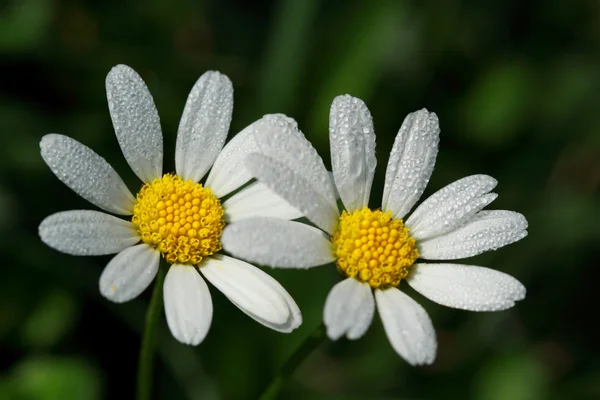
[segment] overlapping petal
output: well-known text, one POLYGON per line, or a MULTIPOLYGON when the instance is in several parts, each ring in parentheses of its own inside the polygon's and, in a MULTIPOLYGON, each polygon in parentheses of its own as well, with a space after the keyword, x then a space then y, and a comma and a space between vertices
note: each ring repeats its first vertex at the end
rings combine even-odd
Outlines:
POLYGON ((246 168, 244 164, 244 160, 247 155, 258 151, 254 136, 254 132, 260 120, 248 126, 232 138, 225 146, 219 154, 212 167, 206 181, 206 187, 209 187, 218 198, 222 197, 237 189, 252 179, 252 176, 246 168))
POLYGON ((256 264, 285 268, 308 268, 333 262, 335 258, 331 244, 318 229, 302 223, 274 218, 257 217, 244 219, 226 226, 222 233, 221 240, 224 249, 235 256, 256 264))
MULTIPOLYGON (((262 183, 303 214, 309 220, 329 234, 333 234, 339 217, 339 213, 336 203, 317 189, 312 182, 305 178, 299 170, 294 170, 287 165, 275 158, 256 153, 249 155, 246 159, 246 165, 249 171, 262 183)), ((325 176, 329 182, 329 175, 325 176)))
POLYGON ((278 160, 299 173, 312 184, 316 191, 331 202, 335 203, 334 189, 328 173, 320 156, 298 127, 294 120, 282 114, 272 114, 264 116, 256 127, 254 133, 255 140, 261 154, 278 160))
POLYGON ((256 128, 254 136, 260 153, 249 155, 246 159, 246 165, 251 174, 304 214, 308 219, 327 232, 332 233, 339 213, 337 207, 334 189, 330 178, 321 158, 309 142, 299 130, 294 120, 283 115, 276 114, 263 117, 256 128))
POLYGON ((266 186, 259 182, 255 182, 237 193, 228 199, 222 204, 225 212, 225 220, 230 223, 246 218, 257 217, 268 217, 279 218, 288 220, 299 218, 303 215, 296 209, 266 186))

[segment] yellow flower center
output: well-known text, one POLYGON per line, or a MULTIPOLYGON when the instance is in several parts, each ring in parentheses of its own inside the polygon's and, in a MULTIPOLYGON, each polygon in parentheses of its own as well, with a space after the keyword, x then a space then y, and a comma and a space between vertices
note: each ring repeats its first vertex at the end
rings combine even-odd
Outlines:
POLYGON ((393 219, 391 212, 374 211, 365 206, 364 208, 350 213, 344 210, 340 218, 338 228, 333 237, 338 269, 345 275, 369 284, 374 289, 382 287, 397 286, 408 274, 409 268, 419 256, 416 246, 416 241, 408 235, 409 228, 404 227, 402 219, 393 219))
POLYGON ((203 258, 211 255, 221 250, 220 236, 225 225, 223 217, 224 212, 219 199, 213 195, 211 190, 189 180, 185 181, 175 174, 166 174, 161 178, 157 178, 143 186, 137 195, 132 220, 143 242, 159 250, 167 261, 171 263, 186 263, 195 265, 201 262, 203 258))

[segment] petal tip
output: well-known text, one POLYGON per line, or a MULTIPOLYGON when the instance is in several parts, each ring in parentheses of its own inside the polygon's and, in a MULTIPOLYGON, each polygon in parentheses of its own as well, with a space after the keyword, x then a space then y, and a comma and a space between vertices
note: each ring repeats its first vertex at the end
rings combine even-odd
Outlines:
POLYGON ((326 324, 326 333, 328 338, 332 341, 336 341, 340 339, 343 334, 343 332, 339 332, 334 329, 333 327, 326 324))
POLYGON ((363 100, 357 97, 355 97, 349 94, 345 94, 343 95, 339 95, 335 97, 332 103, 331 108, 333 109, 346 104, 352 102, 364 105, 365 104, 363 100))
POLYGON ((520 301, 525 299, 527 293, 527 289, 526 288, 521 282, 517 281, 518 284, 516 290, 515 289, 515 294, 514 301, 520 301))
POLYGON ((51 134, 47 134, 42 137, 39 144, 42 151, 44 151, 48 148, 50 147, 58 140, 61 135, 53 133, 49 133, 51 134))
POLYGON ((202 75, 199 80, 205 80, 209 81, 213 84, 217 83, 221 85, 225 86, 229 89, 233 90, 233 86, 232 82, 228 76, 218 71, 213 70, 209 70, 202 75))
POLYGON ((113 77, 118 74, 128 74, 135 73, 135 70, 127 65, 123 64, 118 64, 114 66, 113 66, 107 75, 107 80, 113 77))

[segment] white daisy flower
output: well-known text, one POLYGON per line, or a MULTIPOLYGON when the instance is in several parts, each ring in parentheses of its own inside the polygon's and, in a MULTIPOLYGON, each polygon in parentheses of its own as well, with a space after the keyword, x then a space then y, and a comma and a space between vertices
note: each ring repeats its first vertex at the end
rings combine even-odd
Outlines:
POLYGON ((252 179, 243 164, 244 156, 255 148, 253 134, 260 120, 243 130, 224 147, 233 109, 233 91, 231 82, 225 75, 210 71, 201 76, 190 92, 179 126, 176 145, 176 174, 162 174, 163 142, 158 113, 145 83, 133 69, 120 64, 112 69, 106 79, 107 99, 118 142, 129 165, 144 184, 134 197, 117 173, 104 159, 82 144, 66 136, 55 134, 44 135, 40 144, 42 157, 56 176, 79 195, 105 211, 132 217, 126 220, 98 211, 79 210, 62 212, 49 216, 40 224, 39 233, 45 243, 62 252, 74 255, 103 255, 117 253, 101 274, 99 285, 102 296, 119 303, 133 299, 146 289, 157 273, 161 256, 171 265, 164 282, 164 307, 169 328, 176 339, 186 344, 197 345, 204 339, 210 326, 213 312, 211 297, 203 276, 245 313, 263 325, 280 332, 291 332, 302 323, 301 313, 293 299, 277 281, 261 270, 243 261, 218 253, 222 249, 220 237, 225 225, 255 215, 276 218, 298 218, 300 213, 262 184, 254 183, 232 195, 221 204, 221 200, 252 179), (211 169, 205 184, 198 183, 211 169))
POLYGON ((435 360, 437 342, 431 320, 420 305, 397 288, 403 280, 425 297, 445 306, 474 311, 495 311, 509 308, 525 296, 525 287, 509 275, 483 267, 444 263, 425 263, 420 260, 450 260, 466 258, 516 242, 526 236, 527 221, 521 214, 510 211, 482 211, 497 195, 491 192, 498 182, 486 174, 470 176, 452 183, 428 198, 405 219, 424 191, 433 170, 438 149, 439 127, 437 116, 424 110, 409 114, 400 128, 389 159, 381 208, 371 209, 368 205, 375 168, 375 137, 371 115, 365 104, 359 99, 347 95, 337 97, 332 104, 330 118, 330 139, 333 174, 345 211, 339 213, 331 183, 321 158, 293 123, 281 117, 270 117, 267 121, 271 127, 257 132, 256 139, 260 152, 247 156, 246 165, 252 174, 298 209, 320 229, 302 223, 259 217, 239 221, 225 228, 221 239, 227 250, 238 257, 261 264, 286 268, 307 268, 335 262, 338 270, 346 279, 335 285, 329 294, 324 307, 324 320, 328 335, 333 341, 345 335, 349 339, 359 339, 371 325, 376 305, 388 337, 395 351, 413 365, 430 364, 435 360))

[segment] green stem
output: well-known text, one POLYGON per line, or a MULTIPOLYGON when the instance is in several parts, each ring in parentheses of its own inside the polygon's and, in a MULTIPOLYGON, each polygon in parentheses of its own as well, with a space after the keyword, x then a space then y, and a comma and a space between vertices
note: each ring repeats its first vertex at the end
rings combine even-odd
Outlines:
POLYGON ((157 329, 162 309, 162 296, 164 279, 166 274, 167 268, 161 265, 158 271, 155 284, 150 302, 146 314, 145 325, 142 340, 138 368, 137 391, 137 400, 150 400, 151 396, 151 392, 153 369, 153 360, 157 329))
POLYGON ((322 322, 301 344, 285 363, 280 370, 278 374, 274 377, 260 397, 259 400, 273 400, 277 398, 284 385, 301 363, 317 348, 327 339, 325 326, 322 322))

